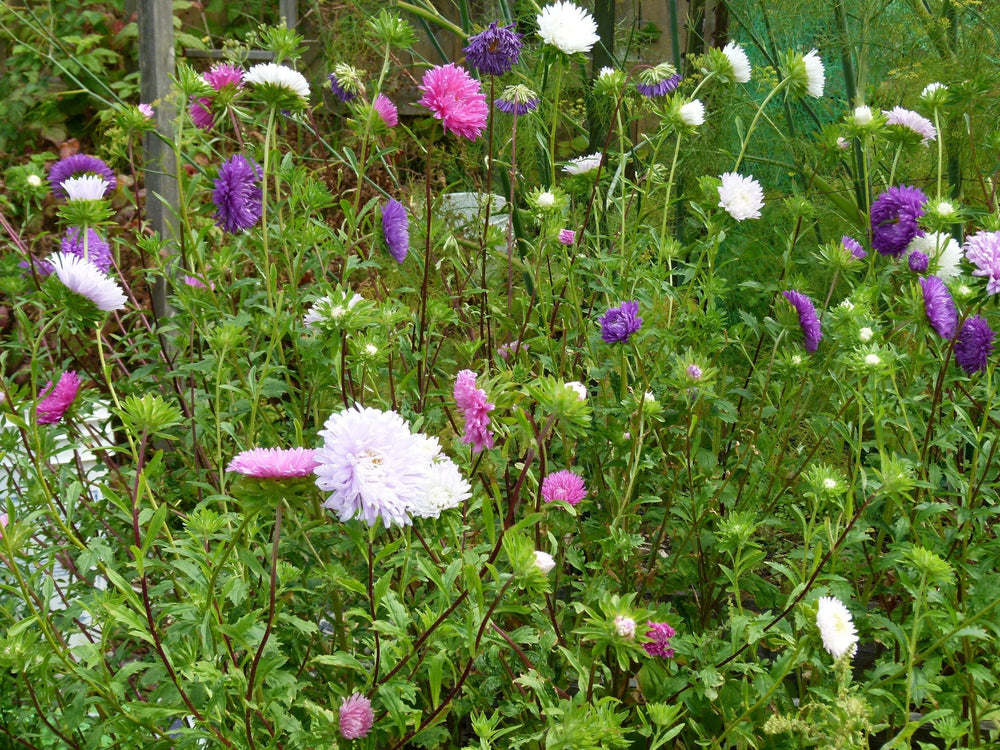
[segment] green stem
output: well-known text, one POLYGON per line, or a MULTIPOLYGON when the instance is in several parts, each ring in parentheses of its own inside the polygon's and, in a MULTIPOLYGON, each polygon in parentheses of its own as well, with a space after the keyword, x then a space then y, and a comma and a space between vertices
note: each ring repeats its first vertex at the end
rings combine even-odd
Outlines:
POLYGON ((552 121, 550 126, 549 143, 550 177, 549 187, 554 186, 556 181, 556 153, 555 149, 556 133, 559 117, 559 100, 561 91, 562 69, 562 59, 561 55, 556 58, 556 76, 555 91, 553 101, 552 121))
POLYGON ((748 129, 742 142, 740 151, 734 166, 733 171, 737 173, 744 157, 750 138, 762 115, 765 107, 774 97, 777 93, 785 88, 791 79, 785 78, 775 86, 760 105, 748 129))

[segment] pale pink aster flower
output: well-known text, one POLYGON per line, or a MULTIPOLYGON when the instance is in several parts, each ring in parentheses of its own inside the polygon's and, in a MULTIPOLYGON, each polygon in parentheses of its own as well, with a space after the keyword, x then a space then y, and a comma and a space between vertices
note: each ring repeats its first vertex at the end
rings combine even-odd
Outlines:
POLYGON ((454 390, 454 396, 457 406, 464 412, 465 420, 465 432, 463 436, 463 442, 471 444, 475 453, 481 452, 484 448, 492 449, 494 445, 494 439, 489 427, 489 418, 488 413, 494 409, 495 405, 488 402, 486 392, 482 389, 476 389, 476 373, 470 370, 462 370, 457 375, 454 390))
POLYGON ((433 67, 425 73, 419 89, 424 95, 418 103, 430 109, 435 119, 440 120, 445 131, 447 131, 474 141, 486 127, 489 110, 478 80, 471 77, 467 71, 450 62, 448 65, 433 67))
POLYGON ((358 693, 354 693, 341 704, 339 711, 339 729, 341 736, 347 739, 357 739, 366 737, 372 729, 374 718, 370 700, 366 697, 358 693))
POLYGON ((398 123, 398 111, 396 106, 388 97, 381 93, 379 93, 372 103, 372 107, 388 127, 395 127, 398 123))
POLYGON ((233 457, 226 470, 256 478, 277 479, 309 476, 318 465, 314 450, 299 447, 291 449, 267 448, 256 448, 243 451, 233 457))
POLYGON ((146 118, 151 120, 155 118, 155 112, 153 108, 150 104, 146 103, 141 103, 137 105, 137 108, 146 118))
POLYGON ((883 110, 883 114, 887 117, 887 124, 901 126, 912 131, 920 136, 922 145, 926 145, 937 138, 937 132, 933 123, 929 120, 916 112, 897 106, 890 110, 883 110))
POLYGON ((837 148, 841 150, 848 150, 851 146, 850 142, 846 139, 841 136, 837 138, 836 143, 837 148))
POLYGON ((1000 232, 992 232, 980 231, 968 237, 964 245, 965 257, 977 268, 973 272, 974 276, 988 277, 987 294, 992 295, 1000 293, 1000 232))
POLYGON ((636 623, 634 619, 623 615, 619 615, 615 617, 614 622, 616 632, 621 638, 630 639, 634 638, 636 629, 636 623))
POLYGON ((751 176, 743 176, 734 172, 728 172, 721 175, 721 184, 718 188, 720 199, 718 206, 725 209, 730 216, 738 221, 760 218, 764 200, 763 191, 759 183, 751 176))
POLYGON ((103 273, 91 262, 69 253, 59 252, 47 258, 55 274, 68 289, 90 300, 102 311, 111 311, 121 309, 126 305, 126 297, 120 285, 103 273))
POLYGON ((8 513, 0 513, 0 530, 7 527, 9 523, 8 513))
POLYGON ((550 554, 543 551, 536 550, 534 553, 534 561, 537 568, 544 574, 549 573, 555 566, 555 560, 550 554))
POLYGON ((209 283, 211 284, 206 285, 203 280, 197 277, 189 275, 183 275, 183 283, 186 285, 194 288, 203 289, 209 288, 214 291, 215 287, 214 281, 209 283))
POLYGON ((541 492, 545 502, 563 501, 574 507, 585 498, 587 491, 584 481, 581 477, 569 470, 562 470, 546 476, 542 484, 541 492))
POLYGON ((37 423, 42 424, 54 424, 59 422, 75 399, 80 387, 81 382, 75 371, 67 371, 61 375, 57 384, 53 387, 52 381, 48 382, 46 386, 39 395, 40 399, 36 409, 37 423))

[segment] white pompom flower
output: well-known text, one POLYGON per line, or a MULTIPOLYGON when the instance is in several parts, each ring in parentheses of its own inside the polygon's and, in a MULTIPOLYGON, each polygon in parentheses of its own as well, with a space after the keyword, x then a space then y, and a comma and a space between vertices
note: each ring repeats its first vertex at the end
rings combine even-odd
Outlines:
POLYGON ((816 621, 822 640, 825 649, 836 659, 855 649, 858 637, 851 613, 843 603, 834 597, 821 597, 818 601, 818 607, 816 621))
POLYGON ((727 211, 731 217, 738 221, 760 218, 764 200, 763 190, 758 182, 751 176, 743 176, 734 172, 728 172, 721 175, 722 184, 718 188, 720 199, 719 206, 727 211))
POLYGON ((542 9, 536 18, 539 35, 545 43, 549 44, 568 55, 580 52, 589 52, 599 40, 596 21, 589 12, 566 0, 560 0, 542 9))

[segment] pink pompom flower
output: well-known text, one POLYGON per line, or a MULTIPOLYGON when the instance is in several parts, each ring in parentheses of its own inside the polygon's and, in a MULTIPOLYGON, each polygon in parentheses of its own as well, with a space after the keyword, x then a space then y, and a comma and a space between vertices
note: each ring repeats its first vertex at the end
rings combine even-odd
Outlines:
POLYGON ((435 66, 426 72, 418 89, 424 93, 419 104, 431 110, 435 119, 441 120, 444 130, 474 141, 485 128, 489 111, 480 83, 462 68, 451 63, 443 66, 435 66))
POLYGON ((488 414, 496 406, 488 402, 486 392, 482 389, 476 389, 476 373, 470 370, 463 370, 458 373, 454 388, 454 396, 457 406, 464 412, 465 420, 465 432, 463 436, 463 441, 472 445, 474 453, 480 453, 484 448, 492 449, 494 445, 494 439, 489 427, 490 420, 488 414))
POLYGON ((346 739, 355 739, 367 737, 372 728, 374 718, 370 700, 359 693, 355 693, 343 701, 340 707, 340 734, 346 739))
POLYGON ((584 481, 581 477, 569 470, 562 470, 546 476, 542 484, 542 497, 547 502, 562 500, 575 507, 588 494, 584 481))

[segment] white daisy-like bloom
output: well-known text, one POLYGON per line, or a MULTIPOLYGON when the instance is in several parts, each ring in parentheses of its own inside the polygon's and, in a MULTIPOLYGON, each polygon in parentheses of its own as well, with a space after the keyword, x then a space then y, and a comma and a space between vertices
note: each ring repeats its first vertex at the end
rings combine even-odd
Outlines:
POLYGON ((601 165, 603 158, 601 152, 575 158, 562 168, 562 172, 572 175, 580 175, 595 170, 601 165))
POLYGON ((305 314, 303 321, 307 327, 314 328, 317 323, 328 321, 336 322, 345 316, 349 310, 365 299, 360 295, 355 293, 348 299, 345 294, 341 302, 335 303, 330 294, 316 300, 305 314))
POLYGON ((125 307, 127 299, 121 286, 101 271, 91 262, 70 253, 60 252, 52 255, 47 259, 60 281, 70 290, 90 300, 101 311, 114 311, 125 307))
POLYGON ((550 191, 544 191, 537 196, 536 201, 538 208, 550 208, 554 206, 555 202, 555 195, 550 191))
MULTIPOLYGON (((857 632, 854 626, 851 613, 844 604, 834 597, 821 597, 818 601, 818 607, 816 622, 825 648, 835 659, 854 649, 858 640, 857 632)), ((877 355, 871 354, 865 358, 866 364, 874 366, 879 363, 877 355), (869 362, 870 357, 875 357, 875 362, 869 362)))
POLYGON ((933 207, 934 212, 943 217, 951 216, 955 211, 953 204, 947 201, 942 200, 933 207))
POLYGON ((308 82, 302 74, 288 67, 271 62, 256 64, 249 69, 244 77, 244 82, 256 85, 269 85, 286 89, 304 99, 308 99, 310 95, 310 88, 308 82))
POLYGON ((600 70, 598 74, 598 78, 604 78, 615 75, 616 71, 613 67, 603 66, 600 70))
POLYGON ((552 570, 555 566, 555 559, 549 554, 539 550, 534 551, 535 565, 543 574, 546 574, 552 570))
POLYGON ((705 111, 703 103, 699 100, 695 99, 680 106, 678 110, 678 114, 682 123, 688 126, 695 127, 701 126, 705 120, 705 111))
POLYGON ((440 455, 431 465, 418 494, 412 501, 409 510, 411 516, 438 518, 442 511, 458 507, 471 496, 471 486, 451 459, 440 455))
POLYGON ((808 81, 807 88, 809 95, 818 98, 822 97, 825 84, 825 71, 823 63, 816 49, 813 49, 803 57, 808 81))
POLYGON ((749 60, 742 46, 731 41, 721 50, 732 66, 733 77, 736 83, 746 83, 751 80, 752 70, 749 60))
POLYGON ((930 232, 922 236, 915 237, 909 244, 907 248, 907 252, 920 252, 927 256, 930 261, 927 272, 937 276, 943 280, 956 277, 960 274, 959 264, 962 258, 961 246, 950 234, 939 232, 930 232))
POLYGON ((926 99, 932 96, 935 92, 948 90, 947 86, 939 82, 932 82, 925 86, 920 95, 922 99, 926 99))
MULTIPOLYGON (((881 363, 881 359, 878 355, 874 353, 870 353, 865 356, 864 361, 867 366, 872 367, 876 367, 881 363)), ((826 645, 826 641, 824 638, 824 645, 826 645)))
POLYGON ((375 356, 378 352, 378 348, 374 344, 368 343, 370 344, 366 344, 365 349, 366 353, 370 356, 375 356))
POLYGON ((852 311, 855 307, 853 303, 848 299, 846 298, 838 305, 848 311, 852 311))
POLYGON ((566 0, 559 0, 551 5, 545 7, 537 17, 538 32, 543 41, 555 47, 567 55, 571 55, 578 52, 589 52, 599 40, 596 21, 589 12, 566 0))
POLYGON ((27 176, 26 181, 29 186, 35 188, 41 187, 43 183, 41 177, 35 174, 31 174, 27 176))
POLYGON ((102 200, 110 184, 100 176, 87 174, 66 179, 62 183, 62 187, 65 191, 69 200, 102 200))
POLYGON ((575 381, 570 381, 565 383, 565 387, 575 392, 579 401, 586 401, 588 396, 587 388, 581 382, 575 381))
POLYGON ((823 485, 824 489, 831 491, 837 489, 837 484, 836 480, 830 477, 828 477, 823 480, 823 485))
POLYGON ((921 144, 926 145, 937 138, 937 130, 931 121, 916 112, 897 106, 890 110, 883 110, 883 114, 887 116, 887 124, 902 126, 911 130, 921 136, 921 144))
POLYGON ((718 188, 720 199, 718 206, 725 209, 734 220, 741 221, 751 218, 755 219, 760 218, 764 200, 763 190, 758 182, 751 176, 743 176, 734 172, 728 172, 721 175, 722 184, 718 188))
POLYGON ((858 336, 859 340, 863 343, 867 343, 874 337, 874 332, 872 328, 868 327, 863 327, 859 329, 858 336))
POLYGON ((858 126, 863 127, 872 123, 874 118, 872 110, 869 106, 865 105, 857 106, 853 113, 854 123, 858 126))

